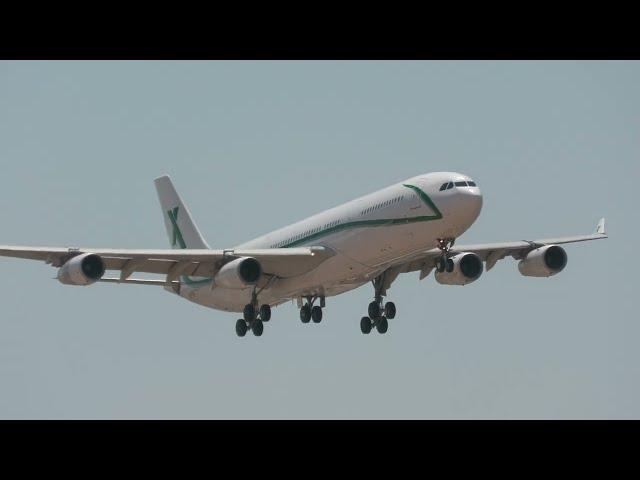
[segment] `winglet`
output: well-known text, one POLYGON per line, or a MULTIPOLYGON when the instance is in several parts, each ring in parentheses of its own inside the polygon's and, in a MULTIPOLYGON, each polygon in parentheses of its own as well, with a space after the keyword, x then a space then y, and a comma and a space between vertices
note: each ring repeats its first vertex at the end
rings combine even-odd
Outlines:
POLYGON ((605 218, 601 218, 597 225, 596 230, 596 232, 597 234, 606 235, 605 226, 605 218))

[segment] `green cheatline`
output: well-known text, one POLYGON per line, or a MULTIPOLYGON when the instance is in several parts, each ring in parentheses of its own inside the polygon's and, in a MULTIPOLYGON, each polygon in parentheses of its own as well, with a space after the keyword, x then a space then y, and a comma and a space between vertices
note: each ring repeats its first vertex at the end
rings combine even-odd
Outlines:
POLYGON ((423 202, 434 212, 434 215, 413 217, 397 219, 386 219, 366 220, 349 222, 333 226, 284 245, 282 248, 287 248, 299 245, 322 236, 351 228, 385 226, 397 225, 443 219, 442 214, 427 194, 418 187, 404 183, 403 186, 415 191, 423 202))
MULTIPOLYGON (((431 215, 396 219, 383 219, 354 221, 336 225, 322 230, 284 245, 278 248, 289 248, 294 247, 318 238, 335 232, 352 228, 390 226, 443 219, 443 215, 435 204, 425 192, 416 186, 408 184, 403 184, 403 186, 414 191, 420 198, 435 214, 431 215)), ((182 278, 183 282, 188 285, 196 285, 210 283, 213 278, 208 278, 201 280, 193 280, 189 277, 183 274, 182 278)), ((182 246, 183 244, 182 237, 175 221, 171 219, 174 226, 174 245, 175 243, 175 238, 179 238, 182 246)), ((177 206, 175 210, 177 215, 177 206)))

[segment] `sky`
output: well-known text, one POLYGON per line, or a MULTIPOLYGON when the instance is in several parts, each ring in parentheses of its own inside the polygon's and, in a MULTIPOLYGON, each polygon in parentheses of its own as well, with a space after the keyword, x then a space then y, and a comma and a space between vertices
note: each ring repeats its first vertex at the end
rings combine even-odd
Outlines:
POLYGON ((640 419, 640 324, 636 313, 639 232, 635 185, 640 177, 640 64, 636 62, 503 61, 419 62, 382 61, 226 62, 41 61, 0 63, 0 244, 62 247, 169 248, 152 179, 169 173, 212 249, 229 247, 416 174, 446 170, 469 174, 482 189, 485 204, 478 220, 457 242, 461 244, 531 239, 592 233, 600 217, 606 217, 609 239, 566 246, 569 266, 557 276, 543 279, 520 276, 515 260, 506 258, 470 286, 437 285, 432 275, 419 282, 417 272, 401 275, 388 292, 398 311, 386 335, 362 335, 358 324, 374 294, 370 285, 328 300, 322 324, 301 324, 295 304, 276 307, 262 337, 236 337, 236 315, 203 308, 153 286, 100 284, 87 287, 62 286, 55 279, 56 269, 37 261, 0 258, 0 414, 2 419, 308 419, 640 419))

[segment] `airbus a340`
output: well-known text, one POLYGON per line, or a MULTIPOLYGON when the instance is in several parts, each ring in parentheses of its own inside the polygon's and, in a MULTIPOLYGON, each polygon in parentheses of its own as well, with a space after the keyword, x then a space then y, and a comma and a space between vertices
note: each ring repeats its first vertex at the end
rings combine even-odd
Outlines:
POLYGON ((290 300, 297 300, 301 322, 321 322, 326 299, 372 282, 374 298, 360 322, 361 333, 368 334, 374 329, 383 334, 388 330, 388 321, 396 316, 396 304, 384 300, 392 283, 401 273, 418 272, 421 280, 433 271, 436 282, 448 285, 465 285, 475 281, 499 260, 509 256, 517 260, 520 274, 533 277, 549 277, 562 271, 567 263, 567 255, 562 244, 607 238, 603 218, 597 225, 595 233, 581 236, 472 245, 453 245, 456 240, 478 219, 483 201, 479 186, 468 176, 453 172, 438 172, 416 176, 320 213, 242 244, 226 249, 210 249, 168 176, 157 178, 155 183, 172 249, 163 250, 0 246, 0 256, 40 260, 58 268, 57 278, 63 284, 84 286, 100 282, 162 286, 169 292, 206 307, 232 312, 242 312, 242 318, 236 321, 236 334, 242 338, 250 329, 255 336, 263 335, 264 322, 270 321, 272 307, 290 300), (130 278, 136 271, 164 275, 161 279, 130 278), (104 277, 107 270, 119 271, 119 276, 104 277))

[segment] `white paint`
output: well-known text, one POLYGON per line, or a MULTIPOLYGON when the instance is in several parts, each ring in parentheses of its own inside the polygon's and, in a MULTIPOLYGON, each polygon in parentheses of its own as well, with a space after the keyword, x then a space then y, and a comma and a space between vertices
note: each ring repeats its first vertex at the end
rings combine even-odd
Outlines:
MULTIPOLYGON (((441 184, 450 181, 471 181, 468 176, 453 172, 439 172, 417 176, 341 205, 234 247, 243 250, 270 248, 288 244, 288 240, 304 237, 311 232, 323 230, 328 225, 337 225, 354 222, 388 219, 406 219, 432 216, 436 214, 420 197, 418 193, 403 185, 412 185, 422 190, 431 200, 442 214, 442 218, 396 225, 357 226, 318 237, 295 246, 322 246, 330 249, 336 254, 307 273, 290 278, 278 279, 269 287, 260 292, 259 303, 280 304, 292 298, 310 295, 334 296, 356 288, 366 283, 386 269, 406 262, 405 257, 435 248, 439 238, 456 238, 463 234, 479 216, 482 205, 482 196, 479 188, 466 186, 440 191, 441 184)), ((206 306, 222 310, 239 312, 250 301, 253 287, 242 289, 228 289, 208 284, 193 287, 185 284, 181 289, 181 296, 206 306)))

